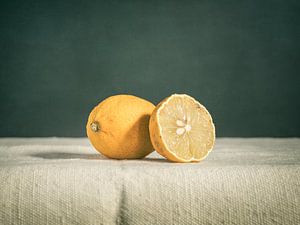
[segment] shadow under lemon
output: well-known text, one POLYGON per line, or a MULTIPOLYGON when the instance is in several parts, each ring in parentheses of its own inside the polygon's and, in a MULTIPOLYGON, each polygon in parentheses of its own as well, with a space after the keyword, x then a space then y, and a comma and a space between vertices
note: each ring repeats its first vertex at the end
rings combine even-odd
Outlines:
POLYGON ((33 157, 52 160, 64 159, 68 160, 69 159, 91 160, 111 160, 124 161, 122 160, 131 161, 149 161, 164 162, 168 162, 166 159, 162 158, 157 158, 147 157, 140 159, 111 159, 99 153, 97 154, 85 154, 77 153, 59 152, 43 152, 45 153, 40 153, 32 154, 31 156, 33 157))

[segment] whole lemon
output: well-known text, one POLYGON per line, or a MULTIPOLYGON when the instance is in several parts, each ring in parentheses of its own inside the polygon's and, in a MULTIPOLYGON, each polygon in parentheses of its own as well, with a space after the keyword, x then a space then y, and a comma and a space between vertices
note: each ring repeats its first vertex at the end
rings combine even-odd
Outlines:
POLYGON ((86 127, 88 138, 97 151, 110 158, 121 159, 127 159, 142 158, 144 157, 153 151, 149 133, 149 119, 155 107, 151 102, 135 96, 129 95, 116 95, 107 98, 98 104, 90 113, 86 127))

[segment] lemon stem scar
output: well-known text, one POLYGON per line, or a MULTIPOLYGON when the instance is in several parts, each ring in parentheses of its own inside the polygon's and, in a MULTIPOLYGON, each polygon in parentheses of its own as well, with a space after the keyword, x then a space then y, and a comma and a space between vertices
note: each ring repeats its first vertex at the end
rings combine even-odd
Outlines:
POLYGON ((97 122, 95 121, 91 123, 90 126, 92 131, 94 132, 98 132, 100 129, 100 124, 97 122))

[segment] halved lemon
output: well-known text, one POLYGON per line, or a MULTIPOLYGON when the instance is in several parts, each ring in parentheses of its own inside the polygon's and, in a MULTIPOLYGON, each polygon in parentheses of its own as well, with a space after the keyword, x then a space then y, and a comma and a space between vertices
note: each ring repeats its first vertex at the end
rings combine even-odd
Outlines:
POLYGON ((151 140, 152 144, 157 152, 171 161, 180 162, 199 162, 205 158, 213 148, 215 141, 215 127, 212 118, 207 109, 192 97, 185 94, 174 94, 160 102, 151 115, 149 126, 151 140))

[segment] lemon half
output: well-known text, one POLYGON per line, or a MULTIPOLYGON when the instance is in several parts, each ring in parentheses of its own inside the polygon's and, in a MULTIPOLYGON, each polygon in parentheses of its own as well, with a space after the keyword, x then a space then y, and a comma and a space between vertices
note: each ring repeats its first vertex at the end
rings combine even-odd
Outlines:
POLYGON ((211 116, 207 109, 192 97, 185 94, 174 94, 160 102, 151 115, 149 126, 151 140, 152 144, 157 152, 171 161, 180 162, 199 162, 205 158, 213 148, 215 141, 215 127, 211 116))

